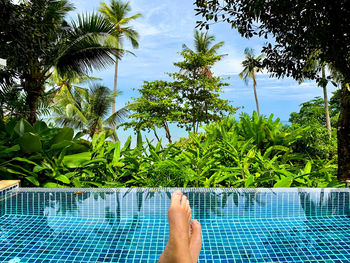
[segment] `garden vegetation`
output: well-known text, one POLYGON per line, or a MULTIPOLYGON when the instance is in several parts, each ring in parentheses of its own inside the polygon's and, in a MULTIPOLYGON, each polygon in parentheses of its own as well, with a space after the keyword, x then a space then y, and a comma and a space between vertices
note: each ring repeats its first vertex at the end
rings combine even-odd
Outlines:
MULTIPOLYGON (((304 35, 300 32, 292 38, 284 23, 278 23, 266 14, 272 14, 288 8, 271 3, 258 12, 248 9, 248 1, 224 1, 228 6, 219 6, 217 1, 197 1, 198 11, 206 20, 198 24, 206 27, 211 19, 218 21, 218 12, 225 11, 221 19, 232 24, 244 36, 272 34, 276 39, 276 47, 268 43, 261 55, 255 56, 252 49, 246 48, 241 77, 247 82, 252 78, 257 111, 250 115, 244 113, 238 116, 231 102, 221 98, 222 88, 228 85, 222 77, 214 75, 211 69, 225 54, 220 54, 220 48, 225 45, 207 32, 194 30, 193 50, 185 44, 180 52, 181 60, 173 63, 178 70, 168 74, 170 81, 159 80, 147 81, 138 89, 140 97, 132 99, 128 105, 119 105, 116 110, 118 60, 122 59, 124 54, 133 52, 123 49, 122 39, 129 40, 134 48, 138 47, 138 33, 129 25, 142 14, 133 14, 129 3, 114 0, 109 4, 101 3, 99 13, 79 15, 76 20, 66 21, 66 14, 74 8, 67 0, 45 0, 29 1, 16 5, 7 0, 0 0, 0 57, 6 60, 6 66, 0 66, 0 179, 22 179, 22 186, 54 187, 340 187, 345 185, 344 180, 350 179, 349 138, 345 133, 350 128, 348 71, 349 41, 345 43, 340 35, 337 44, 346 45, 336 51, 345 59, 332 57, 333 44, 328 47, 315 30, 316 25, 325 31, 331 28, 306 21, 290 22, 292 14, 283 14, 290 25, 308 28, 315 37, 313 47, 310 38, 300 47, 304 35), (292 113, 288 124, 283 124, 277 117, 260 114, 255 73, 264 68, 278 76, 290 75, 299 81, 315 78, 324 91, 329 81, 341 87, 330 99, 318 97, 302 104, 299 112, 292 113), (95 69, 101 69, 115 65, 114 93, 89 75, 95 69), (118 127, 133 128, 135 140, 130 136, 123 145, 119 140, 116 131, 118 127), (174 142, 170 123, 187 130, 188 136, 174 142), (156 139, 152 141, 141 135, 142 131, 153 132, 156 139), (166 141, 158 136, 159 129, 165 129, 166 141), (257 19, 261 22, 260 29, 254 30, 253 24, 257 19), (325 77, 326 62, 331 74, 325 77)), ((304 9, 312 15, 310 4, 317 1, 305 0, 304 9)), ((326 21, 331 25, 339 21, 326 21)), ((329 1, 327 9, 334 5, 329 1)))

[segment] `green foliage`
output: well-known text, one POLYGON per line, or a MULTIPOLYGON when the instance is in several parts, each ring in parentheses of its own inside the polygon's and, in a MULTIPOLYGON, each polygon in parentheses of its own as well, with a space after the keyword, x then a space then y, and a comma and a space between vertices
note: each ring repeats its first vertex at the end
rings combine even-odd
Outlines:
POLYGON ((88 134, 92 138, 94 134, 105 130, 117 140, 116 132, 110 127, 114 124, 121 121, 127 114, 128 110, 126 107, 120 109, 111 115, 108 114, 117 94, 112 94, 108 88, 104 86, 95 84, 90 86, 88 89, 77 87, 72 88, 68 85, 63 85, 55 98, 56 107, 54 111, 54 118, 55 122, 63 126, 68 126, 88 134))
POLYGON ((49 128, 42 122, 37 122, 33 127, 23 120, 12 120, 6 124, 0 123, 4 128, 0 135, 0 177, 6 179, 18 178, 24 180, 23 185, 53 187, 153 187, 157 186, 168 187, 329 187, 342 186, 335 178, 337 167, 333 161, 310 157, 306 153, 293 151, 300 138, 308 128, 284 128, 278 119, 259 117, 255 112, 253 116, 241 115, 239 120, 229 117, 205 127, 205 132, 201 134, 190 133, 189 138, 164 147, 160 142, 154 145, 150 140, 143 141, 140 133, 138 133, 136 146, 131 148, 131 136, 122 147, 119 141, 115 143, 105 140, 108 135, 105 131, 94 135, 91 142, 75 137, 71 128, 49 128), (36 143, 27 148, 33 139, 31 135, 39 138, 41 149, 36 143))
POLYGON ((88 151, 88 144, 82 141, 77 141, 73 139, 73 129, 66 127, 62 129, 52 128, 48 128, 44 122, 37 122, 32 127, 26 120, 22 119, 19 120, 13 119, 6 124, 2 123, 5 127, 5 131, 1 133, 0 137, 1 141, 0 156, 0 170, 1 178, 7 179, 14 177, 24 180, 23 185, 32 184, 36 186, 42 186, 49 183, 58 186, 62 184, 69 185, 71 175, 62 162, 63 158, 76 151, 88 151))
POLYGON ((116 54, 116 48, 101 44, 101 38, 112 34, 114 27, 104 17, 95 14, 89 15, 79 15, 75 21, 68 22, 64 19, 68 12, 74 9, 67 0, 46 0, 26 1, 17 5, 5 0, 7 4, 3 6, 10 19, 1 22, 1 40, 0 51, 2 58, 7 59, 7 65, 0 74, 13 85, 20 80, 21 86, 25 94, 26 105, 29 109, 25 112, 30 123, 34 123, 36 119, 39 98, 45 93, 45 86, 54 66, 61 76, 68 76, 72 74, 85 74, 94 69, 104 68, 114 62, 112 56, 116 54))
POLYGON ((130 116, 131 122, 123 124, 126 127, 133 127, 135 131, 146 130, 153 130, 157 139, 156 128, 164 128, 169 143, 172 143, 169 123, 175 122, 177 126, 198 134, 199 125, 205 124, 222 119, 225 115, 234 113, 237 109, 231 106, 228 100, 224 100, 219 97, 223 87, 229 85, 222 81, 221 77, 214 77, 211 72, 211 67, 225 55, 217 55, 217 50, 224 45, 224 41, 211 45, 215 37, 195 30, 194 39, 195 52, 185 45, 181 54, 184 60, 173 64, 179 68, 179 72, 169 74, 175 81, 171 82, 160 81, 146 82, 139 90, 141 97, 134 100, 129 106, 135 113, 130 116))
MULTIPOLYGON (((291 113, 289 121, 293 123, 301 125, 320 124, 326 127, 326 121, 324 104, 324 100, 320 97, 317 97, 309 101, 305 102, 300 105, 301 107, 298 113, 294 112, 291 113)), ((340 107, 339 96, 340 90, 336 90, 330 100, 329 105, 329 112, 331 120, 331 126, 336 127, 340 111, 340 107)))
POLYGON ((318 157, 327 160, 337 161, 337 130, 336 128, 339 115, 339 91, 338 89, 330 100, 329 109, 332 127, 331 138, 326 126, 326 121, 324 105, 324 101, 322 98, 318 97, 306 102, 302 103, 299 112, 295 112, 291 113, 289 121, 292 123, 291 129, 298 129, 298 127, 302 127, 306 128, 302 135, 293 146, 293 150, 299 152, 303 152, 314 158, 318 157))
POLYGON ((174 73, 170 74, 175 80, 172 85, 177 93, 178 95, 178 105, 181 105, 181 112, 184 113, 180 115, 178 121, 178 126, 186 128, 186 130, 197 133, 198 129, 201 124, 207 124, 221 119, 228 114, 232 114, 238 109, 231 106, 228 100, 224 100, 219 97, 222 87, 228 86, 228 84, 223 82, 220 77, 215 77, 206 73, 214 63, 220 60, 221 56, 215 55, 208 56, 201 52, 195 53, 185 49, 180 54, 183 56, 184 60, 173 64, 180 69, 179 73, 174 73), (206 69, 204 73, 202 69, 206 69))
POLYGON ((225 1, 209 0, 196 0, 196 15, 201 15, 204 21, 197 22, 200 28, 204 27, 208 29, 211 22, 220 20, 228 23, 242 35, 247 38, 264 36, 267 40, 261 51, 266 54, 263 65, 273 76, 282 77, 292 77, 297 80, 304 79, 317 79, 324 88, 328 78, 325 78, 324 66, 329 64, 337 76, 332 76, 333 80, 341 81, 341 99, 339 120, 337 125, 338 143, 338 178, 344 181, 350 179, 350 90, 349 86, 350 80, 350 42, 349 25, 350 9, 341 1, 302 0, 292 5, 287 1, 247 0, 229 0, 225 1), (313 67, 315 61, 320 65, 313 67))
POLYGON ((243 37, 250 38, 254 36, 269 38, 262 49, 266 56, 264 63, 270 71, 279 76, 284 75, 290 75, 297 79, 301 79, 304 73, 307 73, 307 78, 315 78, 318 70, 303 72, 303 69, 310 63, 309 58, 313 56, 313 60, 331 64, 337 68, 344 76, 348 76, 349 62, 350 36, 344 33, 348 32, 348 18, 350 13, 348 8, 338 2, 309 0, 302 0, 298 5, 291 5, 287 2, 278 2, 263 0, 230 0, 224 1, 210 0, 206 1, 202 0, 195 0, 197 15, 202 16, 203 20, 197 22, 200 28, 205 27, 209 28, 211 23, 220 20, 229 24, 240 33, 243 37), (259 20, 259 26, 255 24, 259 20), (267 37, 271 34, 273 38, 267 37), (323 36, 330 36, 326 38, 323 36))
POLYGON ((127 128, 131 127, 136 131, 144 130, 148 131, 153 130, 158 138, 155 128, 164 128, 169 143, 171 143, 171 136, 168 123, 173 122, 178 120, 180 115, 182 114, 180 105, 177 104, 178 96, 174 91, 170 83, 163 81, 145 82, 139 90, 141 96, 140 98, 136 98, 129 106, 134 113, 128 117, 132 120, 122 125, 127 128))

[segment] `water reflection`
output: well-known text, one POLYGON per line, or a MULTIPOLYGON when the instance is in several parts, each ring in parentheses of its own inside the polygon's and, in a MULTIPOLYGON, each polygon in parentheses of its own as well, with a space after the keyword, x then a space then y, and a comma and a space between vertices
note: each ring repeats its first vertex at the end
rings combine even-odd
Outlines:
MULTIPOLYGON (((140 261, 144 258, 146 262, 155 262, 165 244, 167 236, 167 212, 170 202, 171 192, 136 192, 131 190, 122 192, 107 191, 103 192, 85 192, 21 193, 15 198, 7 200, 7 215, 0 218, 0 244, 4 251, 21 251, 13 255, 25 259, 29 256, 45 263, 43 256, 49 257, 56 256, 55 261, 66 259, 70 262, 134 262, 140 261)), ((217 192, 198 192, 190 191, 184 192, 190 201, 193 217, 202 223, 204 242, 202 260, 220 262, 220 259, 209 258, 210 255, 221 255, 229 253, 238 262, 271 262, 271 256, 275 257, 275 262, 287 260, 279 251, 286 250, 291 258, 295 255, 305 255, 304 263, 315 259, 310 256, 326 248, 329 240, 345 245, 350 244, 350 236, 345 233, 350 225, 349 215, 349 192, 324 189, 318 191, 296 190, 291 192, 248 190, 237 190, 217 192)), ((2 260, 0 252, 0 262, 9 262, 2 260)))
MULTIPOLYGON (((188 197, 192 210, 193 218, 200 219, 270 217, 292 217, 333 216, 337 215, 350 216, 349 193, 323 189, 317 191, 297 190, 293 192, 281 192, 252 190, 246 191, 237 190, 221 192, 198 192, 192 191, 184 192, 188 197)), ((104 218, 109 225, 118 224, 122 218, 136 220, 140 218, 153 218, 167 220, 167 211, 170 204, 171 192, 137 192, 133 191, 119 192, 105 192, 68 192, 38 193, 32 192, 20 193, 6 201, 6 213, 11 214, 53 216, 104 218)))
POLYGON ((350 216, 349 205, 349 192, 341 192, 334 190, 330 190, 320 189, 320 192, 309 192, 305 190, 299 190, 299 196, 300 204, 304 212, 306 218, 317 216, 338 216, 336 215, 345 216, 350 216))

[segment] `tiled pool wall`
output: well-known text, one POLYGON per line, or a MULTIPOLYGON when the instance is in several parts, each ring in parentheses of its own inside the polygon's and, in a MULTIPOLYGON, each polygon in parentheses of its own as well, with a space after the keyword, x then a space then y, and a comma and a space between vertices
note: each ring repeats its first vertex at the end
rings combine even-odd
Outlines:
POLYGON ((5 208, 6 204, 6 197, 7 197, 12 194, 13 190, 18 189, 19 187, 19 183, 17 183, 15 184, 0 190, 0 217, 4 215, 6 213, 5 208))
MULTIPOLYGON (((60 189, 26 188, 15 188, 7 192, 7 198, 2 202, 0 215, 9 214, 45 216, 57 216, 76 217, 129 219, 133 218, 166 219, 168 208, 170 204, 170 195, 176 189, 136 189, 60 189)), ((216 219, 269 218, 275 218, 325 216, 346 216, 350 215, 349 203, 350 197, 349 189, 236 189, 186 188, 181 190, 187 195, 191 205, 193 218, 198 219, 216 219)))

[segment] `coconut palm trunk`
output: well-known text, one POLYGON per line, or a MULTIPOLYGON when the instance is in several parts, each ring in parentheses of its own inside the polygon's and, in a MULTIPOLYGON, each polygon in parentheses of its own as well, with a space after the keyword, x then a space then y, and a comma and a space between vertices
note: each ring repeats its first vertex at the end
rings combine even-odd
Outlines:
POLYGON ((256 84, 255 71, 255 69, 253 69, 252 73, 253 83, 254 93, 256 104, 258 117, 260 117, 260 113, 258 100, 256 86, 257 82, 256 84))
MULTIPOLYGON (((129 24, 132 21, 142 16, 139 13, 128 17, 128 15, 131 10, 130 3, 122 0, 111 0, 109 5, 103 2, 100 5, 99 11, 108 19, 115 29, 114 35, 110 38, 106 40, 110 42, 110 43, 114 43, 118 49, 121 55, 126 52, 131 53, 123 48, 123 39, 128 40, 131 44, 133 48, 137 48, 139 35, 129 24)), ((115 64, 114 87, 114 92, 116 95, 117 89, 118 63, 120 58, 117 57, 115 64)), ((112 114, 116 113, 115 112, 115 108, 116 102, 114 101, 112 105, 112 114)), ((116 130, 116 126, 117 125, 113 124, 113 129, 116 130)))
POLYGON ((29 110, 28 119, 29 123, 33 125, 36 121, 37 111, 38 101, 41 93, 43 89, 42 88, 40 89, 29 89, 27 90, 26 105, 28 105, 29 110))
POLYGON ((258 117, 260 117, 259 103, 258 100, 256 88, 257 84, 256 79, 256 71, 260 69, 261 69, 261 60, 264 55, 265 54, 262 54, 257 57, 255 57, 254 52, 254 50, 250 48, 246 48, 244 51, 245 56, 245 60, 243 61, 242 62, 243 69, 241 73, 239 75, 240 78, 244 80, 245 84, 248 85, 248 80, 251 79, 253 80, 253 85, 254 93, 256 104, 258 117))
MULTIPOLYGON (((327 83, 325 82, 324 81, 322 86, 323 90, 324 96, 325 112, 326 118, 326 123, 329 134, 330 138, 331 136, 331 125, 329 111, 328 102, 327 87, 327 83)), ((322 79, 325 79, 325 66, 322 66, 322 79)))
MULTIPOLYGON (((117 94, 117 86, 118 70, 118 63, 119 61, 117 57, 116 58, 115 66, 114 81, 114 86, 113 93, 116 94, 117 94)), ((115 97, 113 102, 112 105, 112 113, 113 115, 116 111, 116 97, 115 97)), ((116 126, 117 125, 113 124, 113 130, 116 130, 116 126)))

